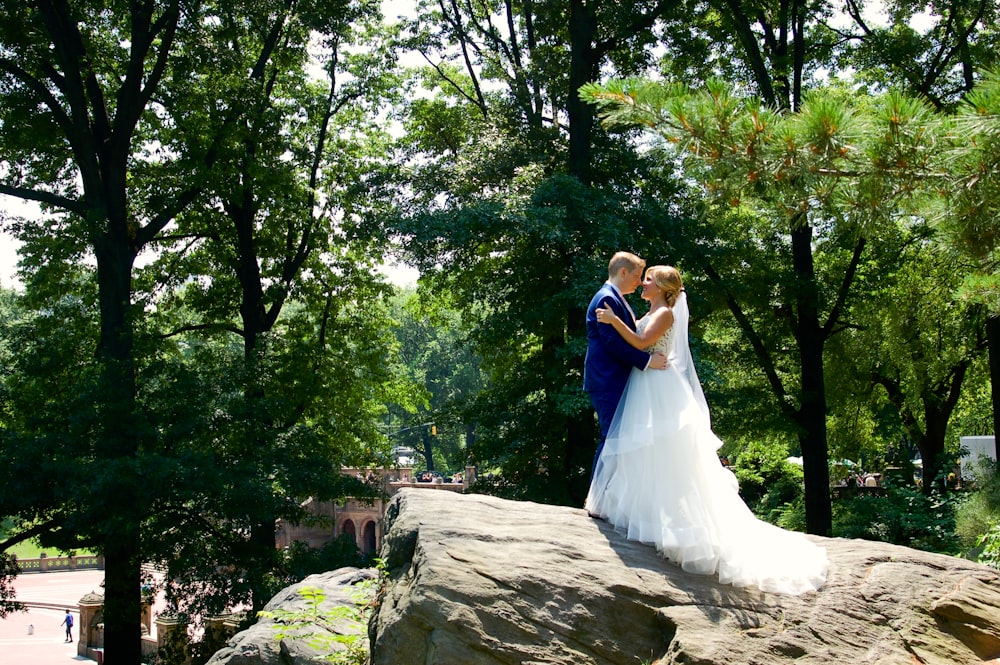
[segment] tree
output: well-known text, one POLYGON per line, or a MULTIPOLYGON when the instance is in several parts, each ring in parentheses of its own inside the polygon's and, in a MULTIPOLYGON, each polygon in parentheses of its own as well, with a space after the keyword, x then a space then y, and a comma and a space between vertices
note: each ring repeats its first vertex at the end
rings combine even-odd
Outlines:
MULTIPOLYGON (((10 425, 11 411, 7 386, 15 356, 7 335, 5 333, 21 315, 17 294, 12 290, 0 286, 0 451, 6 447, 6 432, 10 425)), ((22 608, 14 599, 16 594, 12 583, 18 572, 17 563, 10 553, 2 549, 0 553, 0 618, 6 617, 9 612, 18 611, 22 608)), ((4 519, 0 535, 7 537, 6 519, 4 519)), ((4 501, 0 500, 0 506, 4 501)))
POLYGON ((980 0, 948 0, 929 8, 924 3, 900 0, 885 4, 885 22, 866 18, 866 2, 851 0, 845 5, 851 23, 846 27, 829 27, 846 46, 839 58, 840 69, 851 67, 857 70, 852 79, 874 92, 893 86, 901 87, 910 93, 928 100, 938 109, 950 108, 975 87, 980 73, 996 63, 998 35, 995 28, 998 18, 996 3, 980 0))
MULTIPOLYGON (((6 91, 0 133, 6 161, 0 193, 42 203, 51 216, 43 222, 16 225, 30 253, 28 270, 34 272, 29 294, 51 308, 67 293, 93 294, 95 306, 78 319, 91 323, 100 335, 79 337, 79 350, 95 349, 98 365, 82 364, 80 373, 67 376, 70 402, 80 413, 64 422, 73 425, 58 435, 63 450, 89 463, 80 466, 92 475, 60 478, 77 486, 38 500, 49 509, 25 520, 16 540, 43 534, 65 546, 68 532, 102 552, 107 562, 105 637, 109 662, 140 662, 139 603, 140 565, 152 547, 169 540, 148 521, 164 498, 160 481, 170 477, 170 454, 182 454, 167 437, 158 415, 147 409, 162 387, 180 385, 180 381, 158 383, 148 374, 158 369, 149 314, 159 303, 137 289, 135 262, 140 253, 170 241, 174 224, 195 203, 216 192, 212 172, 234 154, 266 101, 253 95, 268 87, 268 75, 294 63, 299 47, 279 51, 307 33, 308 22, 326 10, 303 11, 294 3, 94 3, 72 6, 60 0, 28 4, 4 2, 6 20, 0 30, 0 71, 6 91), (96 260, 96 288, 70 265, 89 253, 96 260)), ((48 424, 33 419, 5 441, 5 453, 23 454, 32 437, 55 437, 48 424)))
POLYGON ((869 269, 858 279, 865 296, 856 300, 846 316, 852 324, 833 340, 826 363, 844 386, 830 404, 839 404, 838 413, 867 408, 876 413, 884 410, 895 417, 876 419, 879 434, 911 457, 913 446, 920 452, 924 493, 930 495, 944 467, 946 438, 951 429, 952 416, 965 389, 983 359, 986 346, 985 313, 982 307, 962 300, 957 293, 967 268, 941 246, 941 240, 931 227, 924 224, 881 235, 869 269))
MULTIPOLYGON (((998 49, 997 5, 983 0, 952 0, 936 5, 929 12, 923 3, 904 1, 889 4, 889 25, 876 27, 864 19, 864 3, 851 1, 846 5, 853 22, 853 31, 835 31, 851 46, 843 53, 842 66, 857 68, 857 79, 875 90, 890 85, 899 85, 928 100, 938 109, 956 109, 960 124, 959 131, 979 134, 984 141, 958 143, 955 162, 949 167, 950 172, 972 185, 971 190, 961 186, 948 191, 967 204, 989 189, 976 186, 981 176, 979 169, 991 160, 987 156, 985 164, 973 155, 994 152, 988 127, 989 103, 984 104, 997 77, 987 73, 996 66, 998 49)), ((995 246, 987 234, 980 237, 983 221, 971 222, 981 207, 972 208, 959 202, 953 215, 943 215, 943 226, 957 248, 978 261, 995 246), (962 227, 970 232, 963 237, 962 227)), ((987 320, 994 414, 1000 414, 1000 350, 1000 318, 990 315, 987 320)), ((965 292, 981 303, 982 290, 976 286, 974 277, 965 292)), ((987 275, 994 272, 988 262, 979 273, 987 275)), ((994 415, 994 430, 1000 427, 1000 415, 994 415)), ((995 313, 998 308, 987 305, 988 310, 995 313)))
POLYGON ((469 460, 468 446, 475 443, 477 428, 470 409, 473 399, 486 386, 486 380, 463 325, 460 314, 450 309, 431 294, 405 289, 396 296, 394 333, 400 345, 401 371, 406 373, 410 383, 422 392, 415 408, 408 409, 401 405, 390 405, 389 431, 394 445, 414 445, 420 442, 427 470, 435 470, 436 460, 442 461, 447 472, 462 471, 469 460))
MULTIPOLYGON (((992 387, 993 425, 994 436, 1000 431, 1000 296, 1000 281, 997 277, 998 253, 999 248, 997 214, 1000 203, 1000 182, 996 173, 1000 149, 1000 74, 993 72, 986 77, 981 86, 967 96, 959 107, 955 126, 959 139, 956 144, 954 171, 958 180, 949 191, 953 196, 942 219, 942 225, 953 246, 963 255, 971 259, 976 267, 966 278, 962 291, 967 299, 982 306, 988 313, 986 328, 989 351, 989 363, 992 387)), ((1000 460, 1000 440, 995 452, 1000 460)))
POLYGON ((75 7, 58 0, 31 4, 4 2, 6 20, 0 31, 3 53, 0 63, 9 104, 5 104, 2 143, 15 169, 6 172, 0 193, 37 201, 64 213, 64 222, 78 240, 77 249, 89 248, 96 257, 100 314, 100 334, 96 347, 102 370, 96 417, 100 434, 93 438, 95 457, 121 473, 115 486, 96 486, 90 505, 94 522, 86 526, 107 561, 105 632, 111 663, 140 661, 139 625, 133 620, 139 613, 140 522, 150 504, 129 461, 150 443, 136 406, 132 269, 136 255, 198 194, 197 186, 163 187, 157 206, 145 206, 130 183, 136 174, 142 180, 162 171, 163 164, 142 155, 155 137, 154 130, 159 121, 151 103, 166 75, 179 34, 200 38, 207 24, 181 11, 180 3, 141 3, 75 7))
MULTIPOLYGON (((243 481, 258 488, 248 547, 255 560, 246 561, 253 606, 259 610, 275 591, 264 580, 276 563, 275 526, 278 517, 292 518, 287 507, 289 496, 328 499, 342 486, 331 463, 325 479, 301 471, 290 459, 313 458, 317 465, 329 464, 349 445, 311 440, 312 450, 287 450, 281 442, 307 441, 286 436, 306 418, 320 418, 316 405, 327 401, 318 392, 331 389, 331 346, 370 336, 371 350, 393 351, 376 306, 354 333, 340 330, 340 320, 353 317, 350 304, 369 299, 376 302, 389 292, 383 285, 369 285, 375 268, 336 228, 335 219, 357 205, 357 197, 345 183, 363 176, 373 158, 365 153, 382 138, 372 122, 392 85, 388 52, 373 39, 380 16, 376 3, 298 7, 295 15, 266 34, 235 35, 235 54, 273 53, 271 61, 237 63, 213 74, 207 84, 189 93, 183 101, 195 122, 204 122, 219 97, 246 97, 247 105, 226 142, 219 147, 215 175, 205 181, 205 200, 179 216, 175 236, 182 241, 157 264, 154 274, 167 273, 175 284, 190 280, 205 286, 184 288, 187 315, 198 309, 201 321, 181 324, 176 331, 224 330, 237 336, 242 344, 241 403, 230 405, 236 410, 239 435, 229 443, 242 451, 243 481), (294 379, 285 368, 301 365, 290 354, 294 348, 315 360, 300 371, 313 380, 294 379), (314 58, 307 46, 313 36, 323 41, 313 49, 321 53, 322 79, 309 72, 314 58), (356 42, 365 42, 369 49, 360 55, 350 52, 356 42), (239 73, 247 68, 255 72, 248 84, 239 73), (279 323, 291 299, 295 312, 279 323), (289 381, 297 382, 301 389, 289 394, 289 381)), ((352 349, 349 363, 366 370, 374 392, 388 383, 379 354, 352 349)), ((203 129, 182 124, 174 150, 191 152, 190 137, 203 129)), ((372 421, 359 417, 341 436, 357 437, 372 421)), ((375 463, 374 446, 365 456, 355 455, 354 464, 375 463)), ((353 378, 341 381, 338 392, 358 389, 353 378)), ((210 132, 221 134, 228 119, 222 116, 210 132)))

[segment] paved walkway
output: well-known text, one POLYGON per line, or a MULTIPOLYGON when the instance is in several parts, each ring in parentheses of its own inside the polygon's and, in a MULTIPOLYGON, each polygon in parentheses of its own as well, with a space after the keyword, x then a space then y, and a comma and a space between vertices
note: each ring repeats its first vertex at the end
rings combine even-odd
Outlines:
POLYGON ((0 663, 14 665, 57 665, 71 660, 89 664, 95 661, 77 655, 79 619, 77 603, 81 597, 90 592, 103 593, 104 571, 98 570, 73 571, 21 574, 15 579, 16 600, 23 603, 42 603, 58 605, 59 608, 29 608, 28 613, 14 613, 0 620, 0 663), (70 609, 74 618, 73 643, 65 643, 65 627, 61 625, 66 609, 70 609))

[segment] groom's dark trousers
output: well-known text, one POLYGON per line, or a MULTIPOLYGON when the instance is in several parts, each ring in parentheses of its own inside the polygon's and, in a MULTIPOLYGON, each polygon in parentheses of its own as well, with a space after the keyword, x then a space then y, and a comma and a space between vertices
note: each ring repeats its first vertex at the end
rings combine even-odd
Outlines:
POLYGON ((591 392, 590 395, 592 403, 597 414, 600 431, 600 437, 592 464, 591 473, 592 477, 606 440, 609 428, 621 397, 621 392, 605 392, 591 392))

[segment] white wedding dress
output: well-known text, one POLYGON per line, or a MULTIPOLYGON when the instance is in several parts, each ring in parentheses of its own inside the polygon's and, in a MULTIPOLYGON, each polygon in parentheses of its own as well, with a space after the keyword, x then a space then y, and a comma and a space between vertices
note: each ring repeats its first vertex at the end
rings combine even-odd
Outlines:
MULTIPOLYGON (((764 591, 795 595, 818 589, 825 582, 828 564, 825 550, 800 533, 787 531, 756 518, 739 496, 736 476, 721 464, 716 452, 722 443, 711 429, 709 412, 687 347, 687 299, 683 291, 674 308, 675 324, 650 350, 664 352, 670 360, 667 370, 632 371, 594 473, 586 505, 589 512, 606 520, 628 539, 654 545, 663 556, 689 573, 718 574, 720 582, 741 587, 756 587, 764 591)), ((640 332, 645 318, 638 323, 640 332)))

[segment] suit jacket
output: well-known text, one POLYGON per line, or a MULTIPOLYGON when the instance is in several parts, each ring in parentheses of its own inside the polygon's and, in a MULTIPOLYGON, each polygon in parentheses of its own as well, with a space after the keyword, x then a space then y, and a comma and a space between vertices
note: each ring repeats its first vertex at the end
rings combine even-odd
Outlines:
POLYGON ((623 299, 609 283, 605 283, 592 298, 587 311, 586 320, 588 347, 585 360, 584 379, 584 389, 588 392, 601 392, 616 393, 620 396, 624 389, 632 366, 644 370, 651 357, 647 352, 634 348, 625 341, 612 325, 599 322, 596 317, 596 308, 601 307, 610 307, 630 328, 635 329, 635 322, 626 307, 623 299))

